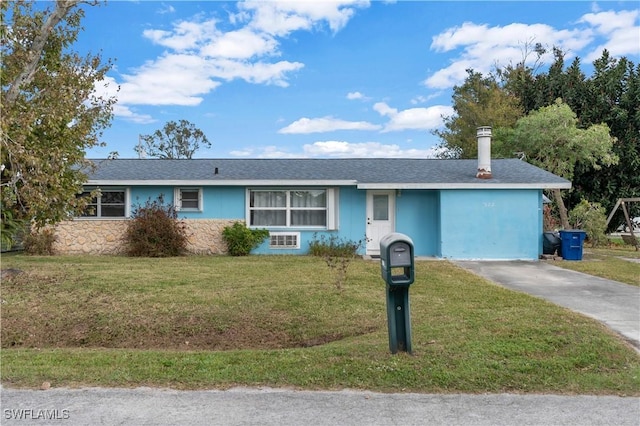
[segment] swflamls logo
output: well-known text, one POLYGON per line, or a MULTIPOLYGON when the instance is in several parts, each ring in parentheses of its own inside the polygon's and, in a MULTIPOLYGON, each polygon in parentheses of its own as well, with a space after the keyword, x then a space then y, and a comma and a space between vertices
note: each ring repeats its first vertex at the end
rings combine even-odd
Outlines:
POLYGON ((70 418, 70 413, 69 409, 3 409, 4 419, 9 420, 66 420, 70 418))

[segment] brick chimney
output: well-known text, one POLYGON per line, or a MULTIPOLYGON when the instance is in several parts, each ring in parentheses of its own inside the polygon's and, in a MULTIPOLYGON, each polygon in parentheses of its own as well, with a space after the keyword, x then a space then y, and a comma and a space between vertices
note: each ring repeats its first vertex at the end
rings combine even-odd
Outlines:
POLYGON ((491 144, 492 128, 488 126, 477 127, 478 158, 478 167, 476 177, 480 179, 492 179, 491 164, 491 144))

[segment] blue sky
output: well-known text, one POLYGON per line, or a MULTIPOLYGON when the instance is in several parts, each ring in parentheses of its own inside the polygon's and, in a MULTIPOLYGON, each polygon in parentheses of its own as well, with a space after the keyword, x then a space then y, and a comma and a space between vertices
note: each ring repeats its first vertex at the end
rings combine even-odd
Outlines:
POLYGON ((567 53, 567 61, 580 56, 585 74, 591 75, 591 63, 606 47, 614 57, 626 56, 636 64, 640 63, 640 15, 638 2, 410 1, 295 1, 290 2, 148 1, 110 1, 101 7, 86 7, 85 28, 73 48, 81 52, 100 53, 116 63, 100 90, 118 97, 113 123, 102 135, 107 147, 91 149, 86 156, 99 159, 116 150, 121 158, 135 158, 138 137, 162 128, 167 121, 186 119, 205 132, 213 147, 199 150, 198 158, 378 157, 431 157, 439 140, 431 132, 442 126, 442 117, 452 114, 451 102, 452 86, 463 83, 467 67, 486 74, 499 65, 520 62, 525 56, 526 47, 538 42, 550 50, 555 45, 567 53))

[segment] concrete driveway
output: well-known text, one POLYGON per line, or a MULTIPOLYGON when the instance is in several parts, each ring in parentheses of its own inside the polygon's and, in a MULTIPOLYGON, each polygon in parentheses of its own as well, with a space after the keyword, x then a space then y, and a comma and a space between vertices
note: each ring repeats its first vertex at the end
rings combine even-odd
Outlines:
MULTIPOLYGON (((640 287, 601 278, 561 268, 542 261, 456 261, 455 264, 476 274, 507 288, 536 296, 600 321, 624 337, 640 353, 640 287)), ((640 264, 638 264, 638 272, 640 278, 640 264)))

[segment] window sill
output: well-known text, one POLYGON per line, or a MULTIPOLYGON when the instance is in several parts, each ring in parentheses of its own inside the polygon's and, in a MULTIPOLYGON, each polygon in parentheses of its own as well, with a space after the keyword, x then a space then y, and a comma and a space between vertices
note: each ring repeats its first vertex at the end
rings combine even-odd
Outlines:
POLYGON ((123 221, 129 219, 128 217, 75 217, 71 220, 77 221, 75 220, 86 221, 101 221, 112 220, 123 221))

